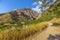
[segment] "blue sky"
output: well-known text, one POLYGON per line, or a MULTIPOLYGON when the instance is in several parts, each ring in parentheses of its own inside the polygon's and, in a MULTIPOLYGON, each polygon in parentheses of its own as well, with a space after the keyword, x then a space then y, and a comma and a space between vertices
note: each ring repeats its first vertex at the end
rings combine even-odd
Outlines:
POLYGON ((34 0, 0 0, 0 13, 3 13, 11 11, 16 9, 29 8, 34 8, 33 4, 34 2, 34 0))
MULTIPOLYGON (((30 8, 33 10, 37 11, 37 12, 41 13, 41 11, 40 6, 41 8, 42 2, 40 1, 37 2, 40 4, 36 4, 38 3, 33 0, 0 0, 0 13, 3 13, 12 11, 17 9, 30 8)), ((50 8, 49 7, 49 6, 45 8, 44 9, 50 8)), ((54 0, 53 3, 56 1, 57 0, 54 0)))

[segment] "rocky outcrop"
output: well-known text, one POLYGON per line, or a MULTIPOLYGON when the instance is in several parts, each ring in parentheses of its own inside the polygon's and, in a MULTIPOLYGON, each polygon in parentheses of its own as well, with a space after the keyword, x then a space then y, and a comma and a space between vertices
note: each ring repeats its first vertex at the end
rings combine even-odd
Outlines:
POLYGON ((0 15, 0 22, 8 22, 15 21, 15 22, 19 21, 32 20, 38 19, 36 18, 40 15, 38 13, 28 8, 24 8, 26 9, 12 11, 7 13, 1 14, 0 15))

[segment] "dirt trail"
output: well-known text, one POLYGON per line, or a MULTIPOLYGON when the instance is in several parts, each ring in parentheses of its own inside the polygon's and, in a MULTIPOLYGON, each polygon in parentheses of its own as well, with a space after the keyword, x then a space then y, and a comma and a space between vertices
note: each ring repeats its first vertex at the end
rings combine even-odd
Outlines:
POLYGON ((52 26, 49 26, 47 29, 40 33, 37 33, 37 34, 30 37, 24 40, 48 40, 49 35, 52 34, 50 35, 60 34, 60 26, 56 27, 52 26))

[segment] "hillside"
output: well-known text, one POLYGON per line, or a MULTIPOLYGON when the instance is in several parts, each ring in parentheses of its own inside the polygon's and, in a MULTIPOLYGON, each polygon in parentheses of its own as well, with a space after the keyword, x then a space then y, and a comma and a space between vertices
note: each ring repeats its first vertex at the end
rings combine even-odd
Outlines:
POLYGON ((54 36, 56 32, 58 35, 60 32, 60 0, 57 0, 56 2, 49 7, 49 9, 48 9, 41 14, 39 14, 36 12, 30 9, 25 9, 12 11, 7 13, 1 14, 0 15, 0 33, 1 37, 0 35, 0 40, 24 40, 22 39, 27 40, 43 40, 52 33, 54 36), (52 24, 53 25, 50 24, 51 22, 52 24), (34 35, 37 34, 36 36, 34 35), (36 21, 36 19, 37 19, 37 20, 36 21), (38 33, 39 33, 39 34, 38 35, 38 33), (34 37, 33 38, 33 36, 34 36, 34 37), (31 37, 32 37, 32 38, 31 39, 31 37), (41 38, 43 39, 40 39, 41 38))
POLYGON ((40 18, 39 20, 38 18, 38 22, 43 22, 43 23, 47 22, 47 26, 48 26, 46 29, 41 32, 40 31, 35 34, 30 36, 31 37, 29 37, 24 40, 60 40, 60 0, 57 0, 54 4, 49 7, 49 9, 48 9, 42 13, 41 17, 40 18))
POLYGON ((51 19, 51 18, 60 18, 60 0, 57 0, 54 4, 51 5, 48 10, 48 9, 42 13, 42 16, 44 16, 46 18, 46 17, 49 19, 50 18, 51 19), (47 16, 49 16, 47 17, 47 16), (49 17, 49 18, 48 18, 49 17))
POLYGON ((16 21, 14 22, 19 21, 31 20, 35 20, 38 16, 39 14, 36 12, 28 8, 24 8, 26 9, 12 11, 7 13, 1 14, 0 15, 0 22, 9 22, 16 21))
POLYGON ((40 14, 39 14, 36 12, 28 8, 24 8, 26 9, 16 10, 9 12, 1 14, 0 15, 0 27, 13 27, 11 26, 15 27, 18 26, 18 27, 23 25, 24 24, 29 24, 26 22, 32 21, 38 19, 38 18, 40 14))
POLYGON ((59 40, 60 38, 60 25, 58 26, 59 25, 55 26, 56 25, 52 26, 48 26, 44 31, 36 33, 37 34, 32 35, 29 37, 24 40, 59 40))
POLYGON ((41 17, 40 18, 39 20, 38 18, 38 22, 44 22, 42 23, 48 22, 47 25, 48 27, 44 30, 41 32, 40 31, 37 33, 33 35, 32 35, 25 40, 60 40, 60 0, 57 0, 54 4, 49 7, 49 9, 48 9, 42 13, 41 17))

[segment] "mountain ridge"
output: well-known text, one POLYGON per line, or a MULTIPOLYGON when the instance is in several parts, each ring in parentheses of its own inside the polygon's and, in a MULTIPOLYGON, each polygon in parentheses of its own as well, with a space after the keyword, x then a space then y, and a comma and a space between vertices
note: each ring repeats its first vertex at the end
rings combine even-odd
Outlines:
POLYGON ((0 22, 8 22, 15 21, 15 22, 19 21, 32 20, 36 20, 37 18, 40 14, 28 8, 27 8, 20 10, 16 10, 2 14, 0 14, 0 22))

